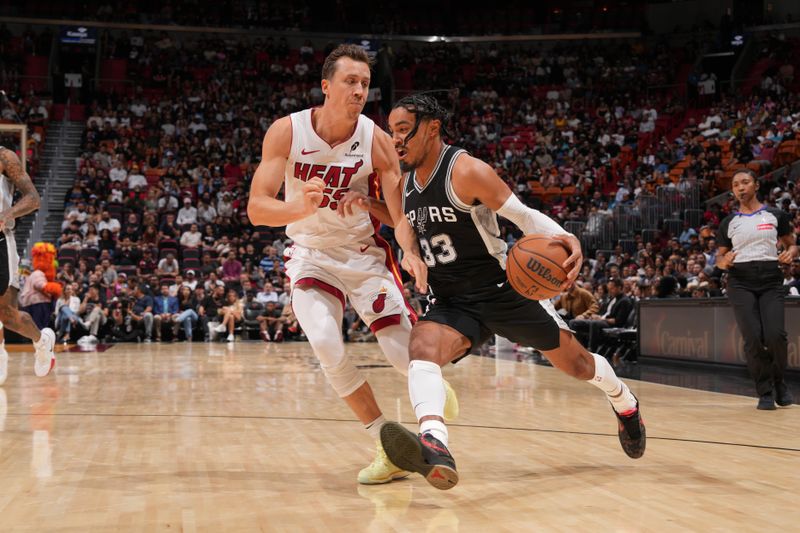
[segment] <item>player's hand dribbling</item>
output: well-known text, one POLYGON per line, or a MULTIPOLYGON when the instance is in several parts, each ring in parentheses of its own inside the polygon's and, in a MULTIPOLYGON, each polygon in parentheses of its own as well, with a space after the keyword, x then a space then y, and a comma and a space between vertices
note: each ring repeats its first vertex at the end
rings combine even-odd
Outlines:
POLYGON ((368 211, 370 206, 370 198, 364 194, 360 192, 350 190, 346 193, 344 195, 338 203, 337 212, 340 217, 351 216, 354 214, 356 208, 361 210, 368 211))
POLYGON ((583 257, 581 243, 575 235, 569 234, 564 235, 554 235, 553 239, 561 243, 570 252, 569 256, 562 265, 565 269, 569 269, 568 274, 567 281, 564 285, 564 289, 569 288, 575 281, 580 273, 583 263, 583 257))
POLYGON ((313 215, 323 200, 325 184, 323 180, 319 178, 312 178, 303 184, 303 215, 308 216, 313 215))
POLYGON ((427 294, 428 290, 427 282, 428 268, 427 266, 421 257, 415 254, 405 253, 401 262, 401 267, 415 278, 415 287, 420 294, 427 294))

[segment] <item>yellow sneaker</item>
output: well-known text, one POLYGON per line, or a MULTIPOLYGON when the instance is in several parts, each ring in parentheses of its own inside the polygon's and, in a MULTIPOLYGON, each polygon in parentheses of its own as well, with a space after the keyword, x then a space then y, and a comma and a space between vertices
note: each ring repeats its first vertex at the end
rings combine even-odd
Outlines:
POLYGON ((446 394, 446 399, 444 409, 444 418, 445 422, 453 422, 459 417, 459 403, 455 392, 447 380, 443 380, 446 394))
POLYGON ((360 471, 357 478, 359 483, 367 485, 378 484, 383 484, 409 476, 410 472, 402 470, 396 466, 390 461, 382 447, 380 440, 376 441, 376 454, 375 458, 371 464, 360 471))

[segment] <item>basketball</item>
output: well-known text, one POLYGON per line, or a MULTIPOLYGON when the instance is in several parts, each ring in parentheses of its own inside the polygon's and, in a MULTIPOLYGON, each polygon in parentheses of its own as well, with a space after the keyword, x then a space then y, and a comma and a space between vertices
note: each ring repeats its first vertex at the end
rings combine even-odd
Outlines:
POLYGON ((568 273, 561 264, 570 256, 567 249, 559 242, 547 236, 533 234, 525 236, 516 242, 509 252, 506 271, 508 280, 513 288, 522 295, 533 300, 544 300, 549 299, 562 292, 568 273))

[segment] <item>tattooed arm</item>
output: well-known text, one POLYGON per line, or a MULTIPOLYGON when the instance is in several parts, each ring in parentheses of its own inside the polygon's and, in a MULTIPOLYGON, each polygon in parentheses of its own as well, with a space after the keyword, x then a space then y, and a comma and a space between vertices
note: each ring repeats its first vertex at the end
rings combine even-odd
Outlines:
POLYGON ((21 163, 17 155, 12 151, 8 149, 0 149, 0 172, 6 175, 9 180, 22 195, 20 199, 7 210, 0 212, 0 231, 7 229, 13 228, 15 224, 15 220, 38 209, 40 205, 40 196, 29 175, 23 171, 21 163))

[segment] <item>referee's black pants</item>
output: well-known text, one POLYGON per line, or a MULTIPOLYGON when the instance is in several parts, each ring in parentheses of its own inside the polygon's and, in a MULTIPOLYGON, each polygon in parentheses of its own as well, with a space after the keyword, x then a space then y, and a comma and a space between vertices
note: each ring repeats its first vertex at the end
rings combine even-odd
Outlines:
POLYGON ((756 262, 738 263, 730 269, 728 280, 728 296, 741 334, 744 340, 744 348, 749 372, 755 383, 758 396, 772 392, 775 383, 783 381, 783 377, 787 364, 788 356, 787 335, 784 322, 784 298, 786 293, 781 272, 776 262, 756 262))

